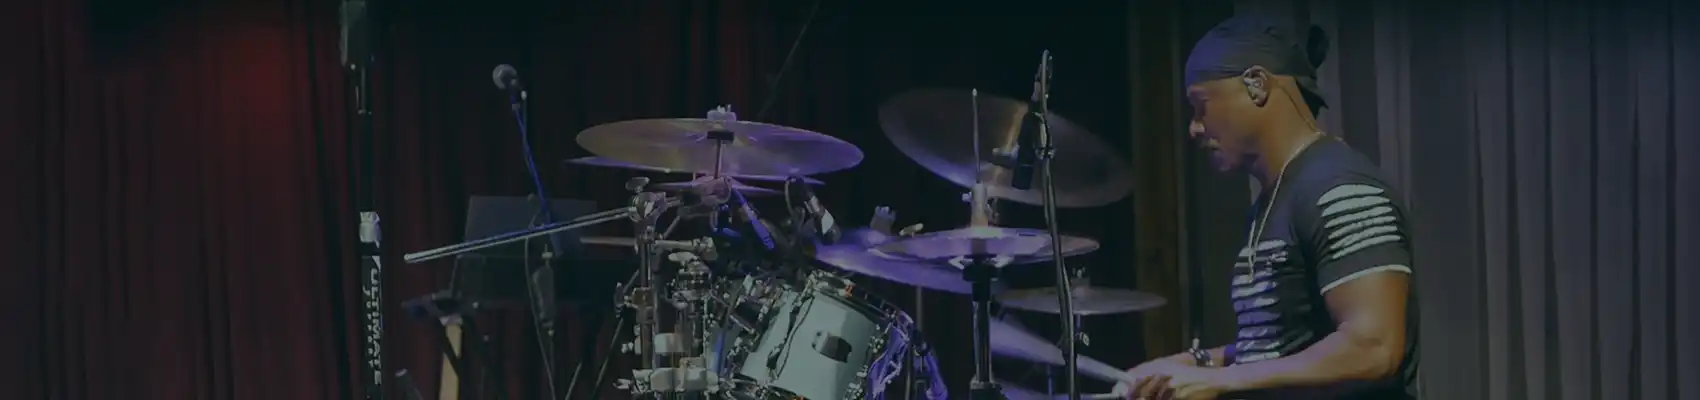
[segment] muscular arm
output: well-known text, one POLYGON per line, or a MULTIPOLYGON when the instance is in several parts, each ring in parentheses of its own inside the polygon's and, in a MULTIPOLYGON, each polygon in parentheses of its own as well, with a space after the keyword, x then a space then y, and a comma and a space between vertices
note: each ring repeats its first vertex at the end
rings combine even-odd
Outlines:
POLYGON ((1383 380, 1398 373, 1405 354, 1407 338, 1407 306, 1410 290, 1411 261, 1404 213, 1393 195, 1380 183, 1361 177, 1346 177, 1335 182, 1310 202, 1315 206, 1298 219, 1309 254, 1317 259, 1316 282, 1338 329, 1299 353, 1275 359, 1230 367, 1226 371, 1237 391, 1280 388, 1347 388, 1383 380))
POLYGON ((1341 323, 1337 331, 1297 354, 1261 362, 1227 367, 1236 391, 1278 388, 1328 386, 1383 380, 1398 372, 1405 349, 1405 306, 1409 274, 1395 272, 1378 272, 1361 277, 1340 285, 1326 295, 1329 309, 1341 323))
MULTIPOLYGON (((1211 361, 1219 366, 1225 364, 1225 352, 1226 346, 1220 346, 1204 350, 1209 354, 1211 361)), ((1195 361, 1190 352, 1182 352, 1164 358, 1167 361, 1172 361, 1186 364, 1187 365, 1193 365, 1195 361)))

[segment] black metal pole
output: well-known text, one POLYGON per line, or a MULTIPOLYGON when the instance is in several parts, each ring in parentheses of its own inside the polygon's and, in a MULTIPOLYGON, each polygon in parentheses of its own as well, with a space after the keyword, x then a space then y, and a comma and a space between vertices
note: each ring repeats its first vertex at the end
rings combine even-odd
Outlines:
POLYGON ((362 344, 363 366, 362 375, 371 381, 364 382, 364 398, 370 400, 384 399, 382 353, 383 324, 382 305, 381 219, 377 211, 376 191, 377 183, 374 172, 373 119, 371 104, 370 71, 375 59, 371 48, 372 25, 367 2, 363 0, 344 0, 341 7, 342 39, 342 61, 348 73, 352 110, 350 125, 351 141, 350 155, 354 178, 351 182, 358 227, 361 295, 361 311, 365 336, 362 344))

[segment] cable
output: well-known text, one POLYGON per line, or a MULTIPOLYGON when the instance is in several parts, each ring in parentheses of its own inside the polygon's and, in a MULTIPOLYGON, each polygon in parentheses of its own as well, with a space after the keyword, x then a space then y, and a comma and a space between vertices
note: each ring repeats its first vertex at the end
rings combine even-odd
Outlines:
POLYGON ((811 25, 817 15, 822 1, 816 0, 811 7, 809 14, 790 47, 780 67, 769 84, 768 95, 755 116, 755 121, 762 121, 779 95, 779 88, 786 73, 790 68, 803 40, 806 36, 811 25))
MULTIPOLYGON (((553 364, 554 353, 552 347, 545 338, 545 331, 540 315, 543 311, 539 307, 539 302, 543 301, 541 294, 536 282, 531 278, 529 245, 532 240, 524 240, 522 246, 522 263, 520 269, 522 282, 526 283, 528 299, 528 310, 532 315, 532 323, 539 350, 542 354, 542 360, 546 377, 551 393, 550 399, 558 398, 557 394, 553 364)), ((532 226, 536 224, 538 215, 534 214, 527 226, 532 226)), ((553 274, 550 274, 551 281, 549 284, 553 285, 553 274)), ((529 152, 526 160, 530 161, 529 152)), ((545 259, 546 264, 549 259, 545 259)))

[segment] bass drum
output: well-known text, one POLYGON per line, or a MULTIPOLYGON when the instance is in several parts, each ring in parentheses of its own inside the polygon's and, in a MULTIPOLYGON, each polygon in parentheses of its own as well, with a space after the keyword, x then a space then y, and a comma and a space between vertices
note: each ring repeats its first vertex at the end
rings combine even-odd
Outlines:
POLYGON ((808 399, 813 400, 858 399, 883 399, 886 390, 897 378, 920 345, 919 340, 910 340, 915 331, 911 318, 902 310, 858 289, 849 280, 821 272, 814 272, 804 282, 802 288, 790 287, 778 288, 764 298, 747 299, 742 309, 761 308, 759 321, 752 331, 733 327, 722 332, 711 364, 729 385, 722 391, 728 398, 746 400, 808 399))

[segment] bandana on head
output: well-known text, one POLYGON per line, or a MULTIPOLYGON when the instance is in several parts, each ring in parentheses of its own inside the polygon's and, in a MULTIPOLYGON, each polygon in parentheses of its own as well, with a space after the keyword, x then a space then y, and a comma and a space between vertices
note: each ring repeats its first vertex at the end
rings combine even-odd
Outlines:
POLYGON ((1252 66, 1261 66, 1274 74, 1294 77, 1300 89, 1317 100, 1321 100, 1316 82, 1317 66, 1321 60, 1321 54, 1308 54, 1307 49, 1309 42, 1290 27, 1291 23, 1284 23, 1272 18, 1256 16, 1235 16, 1217 25, 1197 42, 1185 65, 1185 84, 1189 86, 1202 82, 1239 76, 1252 66))

